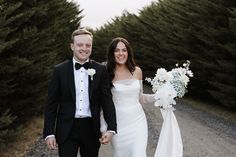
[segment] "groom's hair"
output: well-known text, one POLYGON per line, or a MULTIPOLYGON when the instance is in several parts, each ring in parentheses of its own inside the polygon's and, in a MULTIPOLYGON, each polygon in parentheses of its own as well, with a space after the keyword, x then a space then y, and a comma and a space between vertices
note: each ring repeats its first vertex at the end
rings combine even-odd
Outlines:
POLYGON ((78 35, 82 35, 86 34, 91 36, 93 39, 93 34, 91 32, 84 28, 80 28, 76 30, 72 33, 71 40, 71 42, 74 43, 74 37, 78 35))

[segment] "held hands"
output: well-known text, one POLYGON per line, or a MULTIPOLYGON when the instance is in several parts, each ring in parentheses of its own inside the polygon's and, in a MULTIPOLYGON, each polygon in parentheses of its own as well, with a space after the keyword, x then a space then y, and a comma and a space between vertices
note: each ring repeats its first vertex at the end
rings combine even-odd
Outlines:
POLYGON ((100 144, 105 144, 105 145, 109 143, 111 140, 114 134, 114 133, 108 131, 104 133, 103 133, 102 137, 98 140, 102 143, 100 144))
POLYGON ((55 137, 49 137, 46 139, 47 147, 52 150, 53 149, 57 149, 57 145, 55 137))

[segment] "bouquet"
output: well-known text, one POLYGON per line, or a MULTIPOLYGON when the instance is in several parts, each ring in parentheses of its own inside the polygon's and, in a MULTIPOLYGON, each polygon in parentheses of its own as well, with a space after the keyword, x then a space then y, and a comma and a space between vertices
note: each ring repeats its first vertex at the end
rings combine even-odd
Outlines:
POLYGON ((179 67, 177 63, 175 68, 170 71, 167 71, 163 68, 158 68, 154 78, 146 78, 147 81, 151 83, 153 92, 155 93, 155 106, 161 107, 161 113, 163 118, 163 122, 157 146, 154 157, 183 157, 183 145, 180 131, 178 123, 176 118, 173 112, 174 108, 173 109, 172 105, 176 104, 175 98, 180 98, 184 96, 187 91, 187 86, 189 81, 189 77, 193 77, 193 72, 189 69, 190 61, 186 60, 188 61, 181 66, 183 67, 179 67))
POLYGON ((153 92, 155 93, 155 100, 156 98, 155 106, 158 106, 164 109, 171 108, 173 107, 171 106, 176 104, 176 103, 174 99, 183 97, 187 91, 187 86, 189 81, 189 77, 193 77, 193 72, 189 69, 190 63, 187 59, 186 64, 185 62, 181 68, 177 63, 175 68, 170 71, 166 71, 166 69, 162 68, 157 69, 157 71, 154 78, 153 79, 149 78, 144 79, 150 83, 151 83, 153 92))

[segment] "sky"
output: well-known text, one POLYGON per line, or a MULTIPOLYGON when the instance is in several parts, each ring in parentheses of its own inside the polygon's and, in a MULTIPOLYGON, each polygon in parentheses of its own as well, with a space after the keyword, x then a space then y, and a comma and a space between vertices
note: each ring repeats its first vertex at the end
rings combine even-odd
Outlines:
POLYGON ((115 16, 121 16, 124 10, 129 11, 127 12, 138 14, 139 10, 140 10, 145 6, 150 5, 153 0, 71 0, 73 1, 79 4, 80 4, 80 9, 84 9, 83 13, 81 14, 85 16, 84 17, 81 22, 81 26, 84 27, 90 27, 94 29, 98 28, 109 21, 110 23, 115 16))

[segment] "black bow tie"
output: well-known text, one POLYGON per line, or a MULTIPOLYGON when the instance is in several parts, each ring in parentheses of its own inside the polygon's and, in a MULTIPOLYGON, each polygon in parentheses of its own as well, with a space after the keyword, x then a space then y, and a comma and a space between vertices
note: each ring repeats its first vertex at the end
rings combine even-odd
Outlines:
POLYGON ((75 63, 75 69, 77 70, 81 68, 82 67, 83 67, 87 70, 89 67, 89 63, 87 62, 83 64, 75 63))

